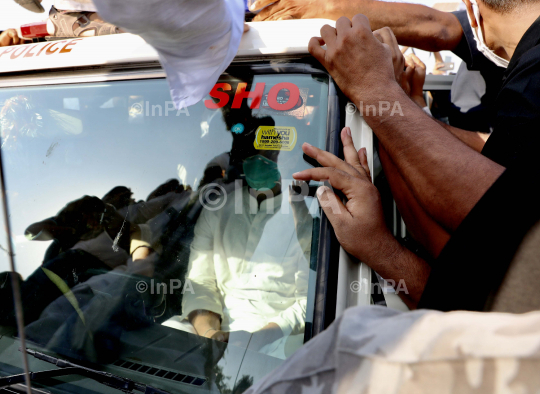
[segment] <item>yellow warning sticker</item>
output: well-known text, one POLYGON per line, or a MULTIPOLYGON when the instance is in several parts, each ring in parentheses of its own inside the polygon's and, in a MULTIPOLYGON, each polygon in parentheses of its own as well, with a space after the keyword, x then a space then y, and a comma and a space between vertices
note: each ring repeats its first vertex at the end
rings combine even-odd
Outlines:
POLYGON ((256 132, 256 137, 254 141, 254 147, 259 150, 280 150, 291 151, 295 146, 297 139, 297 133, 295 127, 275 126, 260 126, 256 132))

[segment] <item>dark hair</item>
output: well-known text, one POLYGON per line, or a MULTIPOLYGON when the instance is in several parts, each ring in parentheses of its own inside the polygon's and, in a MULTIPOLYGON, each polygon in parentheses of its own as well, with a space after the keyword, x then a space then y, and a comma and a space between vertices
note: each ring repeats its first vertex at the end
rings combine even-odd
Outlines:
POLYGON ((132 193, 130 189, 124 186, 116 186, 103 196, 102 200, 104 203, 113 205, 117 210, 129 205, 132 193))
POLYGON ((501 13, 507 13, 517 8, 526 4, 535 2, 537 0, 481 0, 486 6, 496 12, 501 13))
POLYGON ((257 117, 249 116, 250 117, 244 120, 245 131, 241 134, 233 134, 233 142, 230 153, 230 164, 240 163, 247 158, 257 154, 257 151, 254 146, 254 141, 256 137, 256 132, 259 126, 275 126, 275 120, 270 116, 257 117))

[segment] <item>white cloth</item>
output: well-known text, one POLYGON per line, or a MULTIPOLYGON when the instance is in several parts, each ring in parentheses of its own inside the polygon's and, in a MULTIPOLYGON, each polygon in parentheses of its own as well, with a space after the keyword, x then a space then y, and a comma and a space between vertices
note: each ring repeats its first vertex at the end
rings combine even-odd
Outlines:
POLYGON ((465 62, 462 62, 452 83, 451 90, 451 102, 457 107, 458 107, 461 113, 466 113, 471 109, 481 105, 481 100, 486 92, 486 83, 480 72, 475 70, 468 70, 465 62))
MULTIPOLYGON (((503 68, 507 68, 509 64, 509 61, 499 56, 492 50, 486 44, 481 25, 480 20, 481 22, 482 18, 480 14, 478 5, 476 0, 470 0, 471 5, 477 27, 472 29, 473 35, 476 42, 478 50, 488 59, 498 66, 503 68)), ((472 28, 472 22, 469 13, 467 14, 472 28)))
POLYGON ((326 330, 314 338, 283 363, 279 368, 254 385, 246 394, 296 393, 314 394, 318 393, 419 394, 448 394, 537 393, 540 383, 540 311, 518 314, 466 312, 461 311, 445 313, 436 311, 422 310, 411 312, 401 312, 378 306, 349 308, 326 330))
POLYGON ((103 19, 132 33, 139 35, 157 50, 162 64, 166 72, 173 100, 177 109, 196 104, 209 93, 220 76, 232 61, 238 49, 243 32, 244 14, 244 5, 242 0, 203 0, 199 1, 187 0, 93 0, 98 12, 103 19))
POLYGON ((208 310, 222 316, 222 330, 227 331, 241 330, 255 332, 271 322, 278 324, 285 336, 303 333, 304 329, 307 299, 309 264, 303 252, 311 246, 311 239, 298 240, 290 205, 284 194, 263 201, 259 209, 255 198, 250 195, 247 188, 243 187, 225 196, 226 200, 222 208, 217 210, 203 209, 195 228, 195 236, 192 244, 188 275, 193 287, 193 293, 185 292, 183 302, 183 318, 195 310, 208 310))
POLYGON ((97 10, 95 6, 91 0, 56 0, 53 5, 59 10, 79 11, 96 12, 97 10))
POLYGON ((173 316, 166 321, 161 324, 165 326, 196 335, 197 333, 192 324, 187 321, 187 320, 179 318, 181 317, 179 316, 173 316))

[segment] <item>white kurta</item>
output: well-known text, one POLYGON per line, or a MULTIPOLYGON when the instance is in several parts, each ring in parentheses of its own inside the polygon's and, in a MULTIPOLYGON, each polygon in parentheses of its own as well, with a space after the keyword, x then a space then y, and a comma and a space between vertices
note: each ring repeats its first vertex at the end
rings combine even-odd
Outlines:
POLYGON ((279 325, 285 336, 303 333, 307 299, 309 264, 304 254, 311 246, 311 238, 305 237, 299 241, 296 233, 292 210, 286 194, 267 199, 258 208, 256 199, 249 194, 246 186, 227 195, 223 208, 216 210, 203 209, 195 228, 195 236, 191 248, 188 277, 192 282, 194 293, 184 293, 183 318, 195 310, 208 310, 222 316, 222 330, 229 331, 243 330, 253 332, 272 322, 279 325))

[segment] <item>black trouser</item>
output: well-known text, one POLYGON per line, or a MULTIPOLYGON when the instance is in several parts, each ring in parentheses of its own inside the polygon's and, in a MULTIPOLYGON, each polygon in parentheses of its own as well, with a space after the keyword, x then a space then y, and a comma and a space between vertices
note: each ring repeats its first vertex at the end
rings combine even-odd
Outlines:
MULTIPOLYGON (((20 284, 25 326, 36 320, 47 306, 63 294, 56 284, 49 279, 42 267, 54 273, 59 277, 71 288, 97 274, 110 271, 109 267, 92 255, 84 251, 71 249, 46 262, 29 276, 25 281, 21 281, 20 276, 16 274, 20 284)), ((0 325, 16 325, 12 287, 10 273, 1 273, 0 278, 0 325)))

